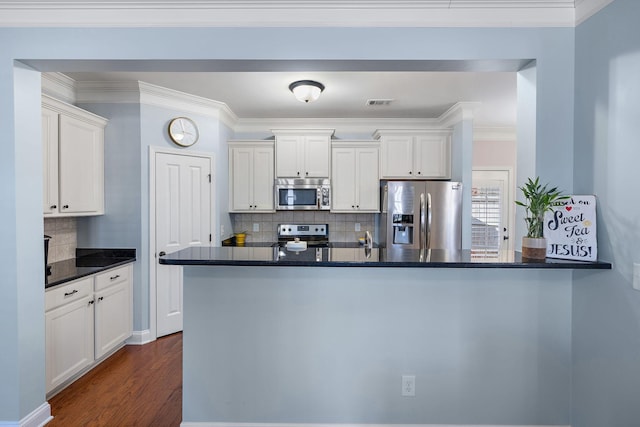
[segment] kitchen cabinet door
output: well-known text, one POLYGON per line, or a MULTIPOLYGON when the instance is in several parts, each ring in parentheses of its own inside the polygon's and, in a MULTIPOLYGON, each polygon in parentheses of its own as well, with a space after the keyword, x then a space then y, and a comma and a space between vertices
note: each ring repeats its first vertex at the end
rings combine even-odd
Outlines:
POLYGON ((400 135, 396 136, 385 136, 381 138, 382 164, 381 176, 384 178, 402 178, 404 179, 413 177, 413 137, 409 135, 400 135))
POLYGON ((277 136, 276 149, 276 176, 280 178, 300 178, 304 176, 304 154, 303 137, 295 135, 277 136))
POLYGON ((48 393, 88 367, 94 362, 94 307, 93 292, 91 294, 80 299, 45 312, 46 384, 46 392, 48 393))
POLYGON ((273 144, 267 144, 263 142, 255 142, 251 143, 236 141, 229 141, 229 147, 230 179, 229 186, 230 212, 274 212, 274 151, 273 144))
POLYGON ((425 136, 416 136, 414 150, 414 175, 420 178, 431 179, 450 179, 450 137, 435 135, 433 136, 427 135, 425 136))
POLYGON ((62 115, 60 121, 59 157, 60 197, 61 212, 79 214, 96 214, 103 213, 104 188, 103 129, 75 118, 62 115))
POLYGON ((58 154, 59 150, 58 143, 59 128, 58 119, 58 113, 43 106, 42 111, 43 165, 43 212, 45 216, 54 214, 58 212, 58 202, 59 198, 58 187, 58 154))
POLYGON ((377 143, 355 141, 341 141, 333 144, 332 153, 332 212, 379 212, 379 149, 377 143))
POLYGON ((360 148, 356 149, 356 167, 357 175, 356 179, 357 187, 356 186, 357 193, 356 206, 359 211, 379 212, 380 206, 379 199, 380 195, 379 172, 379 151, 378 147, 372 147, 368 148, 360 148))
POLYGON ((318 136, 304 136, 304 163, 303 167, 304 173, 304 178, 329 178, 329 164, 330 142, 329 137, 322 135, 318 136))
POLYGON ((95 296, 95 358, 98 359, 108 353, 122 343, 132 335, 132 307, 131 284, 129 280, 125 280, 96 293, 95 296))
POLYGON ((252 181, 253 211, 259 211, 270 212, 274 210, 274 150, 272 146, 269 147, 255 147, 253 153, 253 172, 252 181))
POLYGON ((354 148, 333 148, 332 153, 332 186, 331 190, 332 194, 331 207, 331 211, 354 211, 356 202, 356 156, 354 148))

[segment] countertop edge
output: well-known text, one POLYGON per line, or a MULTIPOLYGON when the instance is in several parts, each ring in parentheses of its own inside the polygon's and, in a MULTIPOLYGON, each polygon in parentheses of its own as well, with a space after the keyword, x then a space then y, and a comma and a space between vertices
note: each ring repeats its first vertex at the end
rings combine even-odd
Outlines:
POLYGON ((112 263, 108 265, 104 266, 95 267, 95 269, 91 271, 75 274, 72 276, 68 277, 49 283, 45 283, 45 290, 49 290, 63 284, 89 276, 101 273, 107 270, 125 265, 134 262, 138 259, 134 256, 135 257, 120 258, 116 260, 112 263))

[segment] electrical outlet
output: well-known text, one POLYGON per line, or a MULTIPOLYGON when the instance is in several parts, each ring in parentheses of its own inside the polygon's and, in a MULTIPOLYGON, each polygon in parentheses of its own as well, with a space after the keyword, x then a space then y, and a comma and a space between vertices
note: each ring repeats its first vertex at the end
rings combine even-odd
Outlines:
POLYGON ((634 263, 633 268, 633 279, 632 284, 633 282, 633 288, 640 291, 640 263, 634 263))
POLYGON ((415 375, 402 375, 402 386, 401 395, 405 397, 415 397, 415 382, 416 378, 415 375))
POLYGON ((260 224, 258 223, 253 223, 253 229, 252 227, 253 232, 259 232, 260 230, 260 224))
POLYGON ((361 230, 361 224, 359 223, 355 223, 355 228, 354 226, 355 230, 353 231, 357 232, 360 232, 361 230))

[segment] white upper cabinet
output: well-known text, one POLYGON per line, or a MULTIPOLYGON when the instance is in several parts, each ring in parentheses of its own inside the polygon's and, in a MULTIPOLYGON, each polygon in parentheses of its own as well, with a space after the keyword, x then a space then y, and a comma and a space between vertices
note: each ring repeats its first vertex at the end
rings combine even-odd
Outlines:
POLYGON ((43 211, 45 216, 76 216, 99 215, 104 213, 104 129, 108 120, 101 117, 43 95, 42 114, 44 190, 43 195, 43 211))
POLYGON ((229 141, 229 163, 230 167, 229 174, 229 204, 231 212, 274 212, 274 146, 272 142, 258 141, 229 141))
POLYGON ((333 142, 332 147, 332 212, 379 212, 379 145, 377 141, 350 141, 342 140, 333 142))
POLYGON ((275 135, 276 178, 330 178, 330 162, 331 136, 335 130, 332 129, 307 129, 303 130, 272 130, 275 135))
POLYGON ((382 179, 450 179, 451 173, 451 132, 446 130, 425 131, 379 130, 373 135, 380 140, 381 148, 381 169, 380 174, 382 179))

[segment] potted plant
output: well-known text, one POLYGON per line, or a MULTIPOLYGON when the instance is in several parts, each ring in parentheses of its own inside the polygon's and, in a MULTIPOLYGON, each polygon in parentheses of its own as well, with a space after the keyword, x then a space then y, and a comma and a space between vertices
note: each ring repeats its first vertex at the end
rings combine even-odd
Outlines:
POLYGON ((523 237, 522 248, 522 257, 532 259, 542 259, 546 258, 547 245, 546 240, 543 236, 544 213, 551 210, 554 203, 560 200, 569 198, 561 194, 557 187, 549 188, 547 184, 541 185, 539 181, 539 176, 534 179, 529 178, 523 187, 519 187, 525 198, 525 202, 515 201, 516 204, 525 208, 525 220, 527 224, 527 235, 523 237))

